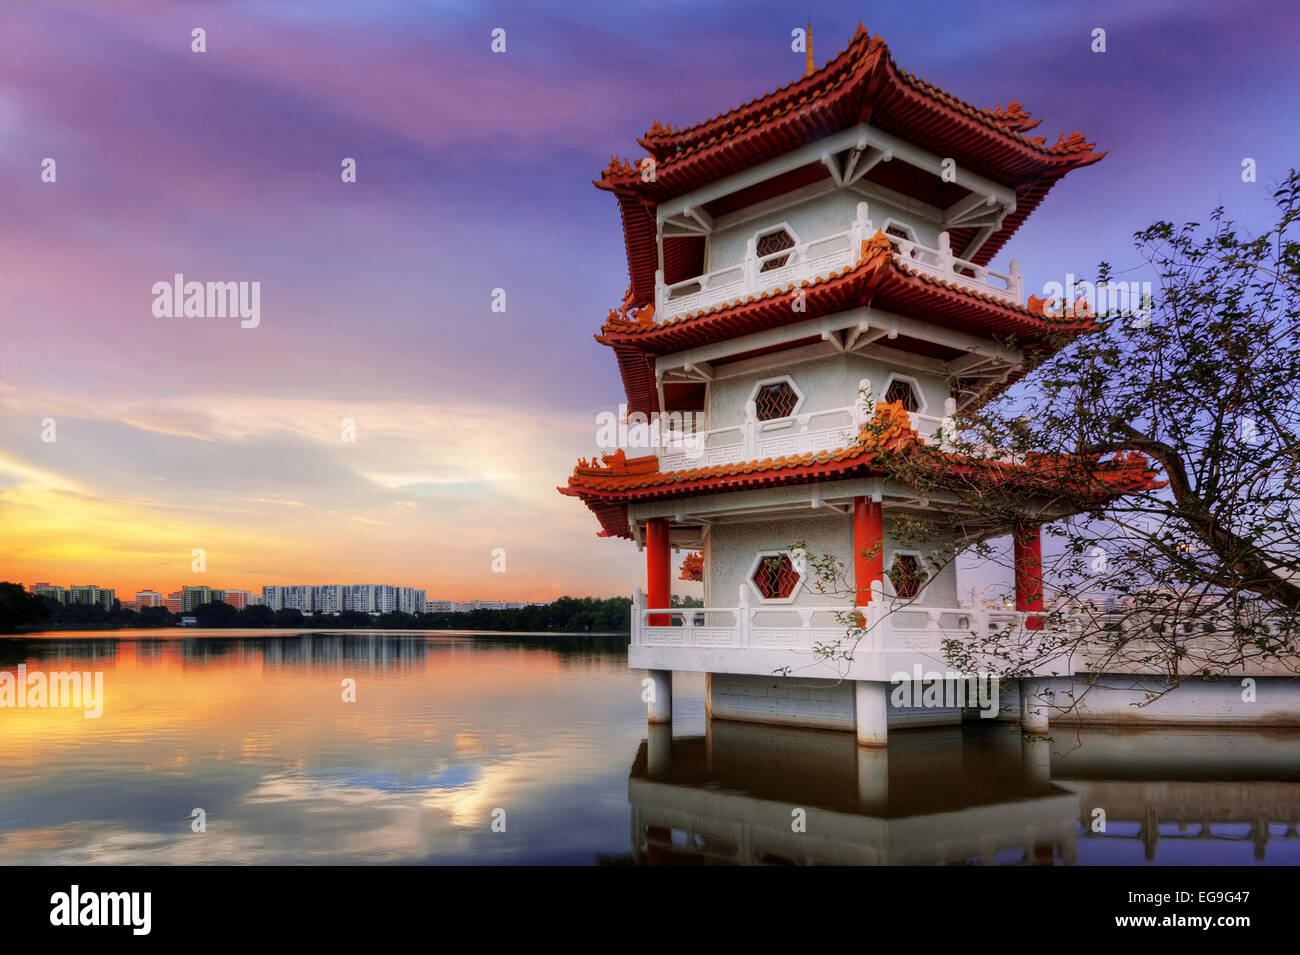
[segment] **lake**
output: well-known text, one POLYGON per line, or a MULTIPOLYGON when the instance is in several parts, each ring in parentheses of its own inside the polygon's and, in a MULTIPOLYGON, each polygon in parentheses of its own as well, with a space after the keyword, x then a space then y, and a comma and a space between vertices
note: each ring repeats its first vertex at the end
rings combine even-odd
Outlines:
POLYGON ((627 637, 404 632, 286 633, 223 631, 123 631, 0 638, 0 671, 103 673, 102 716, 90 718, 79 708, 0 707, 0 864, 729 864, 1300 864, 1300 732, 1290 730, 1052 729, 1051 740, 1026 741, 1013 726, 969 721, 961 727, 898 731, 885 754, 859 750, 852 735, 705 720, 703 676, 675 675, 673 728, 647 732, 640 673, 626 668, 627 637), (345 701, 345 681, 355 681, 355 702, 345 701))

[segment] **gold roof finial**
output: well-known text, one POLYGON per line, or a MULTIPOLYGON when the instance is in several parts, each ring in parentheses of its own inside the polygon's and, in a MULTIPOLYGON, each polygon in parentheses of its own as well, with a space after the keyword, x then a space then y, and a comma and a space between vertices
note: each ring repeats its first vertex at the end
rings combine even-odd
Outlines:
POLYGON ((815 70, 815 64, 813 50, 812 28, 810 22, 807 26, 806 41, 806 61, 805 76, 812 74, 815 70))

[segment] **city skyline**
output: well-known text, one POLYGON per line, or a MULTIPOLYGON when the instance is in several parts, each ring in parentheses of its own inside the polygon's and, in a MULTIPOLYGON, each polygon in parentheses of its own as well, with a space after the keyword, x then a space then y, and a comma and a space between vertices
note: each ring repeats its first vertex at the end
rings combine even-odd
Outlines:
MULTIPOLYGON (((787 40, 807 9, 764 5, 739 24, 727 8, 626 4, 585 20, 581 4, 494 12, 448 8, 443 18, 416 17, 398 5, 318 6, 307 24, 290 8, 84 8, 70 21, 53 5, 10 10, 0 46, 0 175, 8 188, 0 291, 8 303, 0 381, 0 580, 89 580, 132 594, 143 580, 183 580, 199 547, 211 576, 233 589, 255 589, 263 579, 353 579, 364 566, 386 579, 439 579, 446 600, 627 595, 640 581, 643 559, 631 545, 601 545, 594 521, 554 492, 582 448, 595 452, 599 416, 626 401, 615 368, 590 335, 621 298, 628 279, 614 202, 591 187, 614 143, 642 135, 645 115, 688 125, 798 77, 804 65, 787 40), (260 323, 154 316, 152 286, 179 273, 195 280, 260 282, 260 323), (189 49, 196 15, 207 32, 207 53, 189 49), (490 30, 508 29, 507 53, 489 52, 490 30), (339 181, 343 158, 357 159, 357 183, 339 181), (40 181, 43 158, 58 160, 57 181, 40 181), (473 72, 473 97, 446 94, 473 72), (491 311, 496 288, 506 291, 506 312, 491 311), (390 95, 408 89, 414 110, 390 95)), ((910 68, 988 108, 1019 93, 1050 135, 1084 128, 1110 155, 1061 185, 993 264, 1021 258, 1027 290, 1088 273, 1104 258, 1127 276, 1137 263, 1129 236, 1157 218, 1203 217, 1218 201, 1247 225, 1267 219, 1270 186, 1294 159, 1296 132, 1276 124, 1290 110, 1288 86, 1275 70, 1299 10, 1252 18, 1241 7, 1189 4, 1186 19, 1122 5, 1047 8, 1030 21, 1020 4, 942 7, 953 29, 936 35, 919 5, 814 7, 813 36, 818 64, 846 46, 860 16, 910 68), (1105 26, 1111 53, 1092 54, 1088 35, 1105 26), (1208 48, 1234 65, 1229 73, 1204 69, 1208 48), (1242 158, 1258 163, 1258 183, 1241 182, 1242 158)))
POLYGON ((183 585, 177 589, 130 588, 122 593, 134 593, 130 600, 117 596, 116 588, 71 584, 64 586, 45 581, 28 583, 17 581, 28 592, 54 599, 66 606, 78 603, 110 607, 115 597, 124 609, 140 610, 141 597, 150 597, 147 606, 164 606, 176 612, 190 612, 191 596, 204 592, 207 596, 219 594, 223 602, 230 603, 238 609, 259 604, 275 609, 299 609, 306 613, 337 613, 344 610, 357 610, 361 590, 369 589, 368 603, 385 605, 362 612, 381 613, 391 610, 406 613, 435 612, 439 610, 458 611, 462 609, 511 609, 543 604, 551 601, 518 601, 505 598, 458 600, 427 596, 427 588, 388 584, 332 584, 262 585, 259 593, 249 589, 196 585, 183 585), (318 599, 328 590, 336 591, 328 600, 318 599), (227 598, 231 595, 240 595, 240 599, 232 603, 227 598))

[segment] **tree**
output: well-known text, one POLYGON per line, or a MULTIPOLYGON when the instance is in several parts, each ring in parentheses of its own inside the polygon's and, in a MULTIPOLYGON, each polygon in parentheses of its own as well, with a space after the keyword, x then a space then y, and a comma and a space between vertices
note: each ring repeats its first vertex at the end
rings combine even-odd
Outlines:
POLYGON ((305 625, 305 616, 301 611, 295 608, 284 608, 274 611, 274 626, 278 628, 299 629, 305 625))
POLYGON ((44 601, 39 597, 24 590, 20 584, 9 582, 0 582, 0 632, 13 632, 19 628, 37 624, 49 617, 50 612, 44 601))
MULTIPOLYGON (((968 549, 982 558, 1007 561, 991 539, 1018 524, 1047 524, 1043 575, 1054 601, 1043 632, 1032 640, 1006 629, 949 644, 950 657, 958 664, 999 660, 1007 671, 1083 651, 1095 670, 1132 668, 1171 675, 1221 674, 1246 663, 1300 670, 1297 631, 1300 612, 1300 260, 1295 227, 1300 215, 1300 176, 1293 170, 1275 192, 1277 224, 1256 238, 1242 233, 1219 207, 1205 224, 1158 222, 1135 235, 1135 244, 1151 271, 1153 292, 1100 303, 1095 312, 1064 306, 1058 350, 1008 393, 982 396, 957 422, 944 447, 922 446, 884 457, 892 476, 926 494, 949 494, 945 520, 904 522, 893 532, 932 545, 928 561, 934 569, 952 560, 958 549, 944 543, 955 530, 968 549), (1157 481, 1121 496, 1105 477, 1140 460, 1149 462, 1157 481), (1029 485, 1014 478, 1015 465, 1032 465, 1050 479, 1029 485), (986 475, 1001 468, 1007 480, 990 482, 986 475)), ((1108 264, 1099 267, 1098 294, 1115 287, 1108 264)))
POLYGON ((265 605, 253 604, 242 608, 238 613, 237 625, 241 627, 254 628, 264 628, 273 626, 275 621, 275 612, 265 605))
POLYGON ((174 615, 164 606, 146 606, 139 609, 137 624, 142 627, 167 627, 175 624, 174 615))
POLYGON ((196 605, 191 613, 195 617, 197 626, 207 628, 222 628, 234 626, 238 623, 239 610, 223 601, 212 601, 196 605))

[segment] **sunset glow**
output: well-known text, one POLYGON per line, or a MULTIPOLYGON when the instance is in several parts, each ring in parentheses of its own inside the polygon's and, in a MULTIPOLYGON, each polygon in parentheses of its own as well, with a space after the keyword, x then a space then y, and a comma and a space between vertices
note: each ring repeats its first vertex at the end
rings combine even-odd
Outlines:
MULTIPOLYGON (((614 202, 590 186, 616 143, 633 143, 650 116, 689 124, 799 76, 803 56, 754 55, 789 29, 779 6, 756 7, 750 28, 738 32, 726 6, 690 8, 689 18, 658 16, 659 5, 608 4, 594 21, 581 4, 510 8, 511 54, 491 59, 484 41, 497 14, 449 6, 431 18, 404 4, 313 5, 310 23, 294 3, 204 9, 213 51, 199 62, 187 48, 190 12, 165 5, 80 6, 72 18, 52 3, 9 9, 0 47, 0 173, 7 185, 0 247, 5 346, 0 361, 0 579, 96 584, 129 594, 198 584, 258 591, 265 584, 378 582, 427 588, 430 598, 527 600, 570 594, 629 594, 643 572, 634 546, 598 542, 596 522, 554 492, 578 454, 594 452, 598 417, 626 400, 613 360, 591 337, 628 282, 614 202), (197 280, 258 280, 263 290, 258 328, 223 319, 154 318, 150 287, 180 272, 197 280), (337 172, 343 156, 358 160, 358 182, 344 188, 337 172), (39 162, 57 158, 58 183, 40 182, 39 162), (491 550, 507 549, 507 573, 491 572, 491 550), (206 575, 190 572, 193 548, 207 552, 206 575), (662 70, 668 59, 707 65, 702 71, 662 70), (494 288, 509 295, 505 314, 489 309, 494 288), (356 442, 341 440, 344 419, 355 422, 356 442), (58 440, 42 440, 51 418, 58 440)), ((1239 216, 1267 210, 1267 187, 1243 192, 1233 164, 1220 169, 1219 142, 1236 139, 1274 179, 1292 157, 1287 134, 1255 135, 1290 109, 1287 87, 1272 71, 1287 32, 1215 5, 1170 29, 1132 5, 1107 8, 1113 36, 1142 36, 1144 56, 1096 59, 1058 44, 1061 33, 1092 26, 1086 11, 1064 5, 1034 20, 1018 5, 941 6, 952 28, 936 35, 909 5, 818 8, 819 62, 843 46, 860 16, 926 78, 989 106, 1030 85, 1034 112, 1083 129, 1111 151, 1105 163, 1061 186, 1014 240, 1029 286, 1093 268, 1099 253, 1126 267, 1134 229, 1228 191, 1239 216), (1237 66, 1225 85, 1190 52, 1212 40, 1237 66), (1197 133, 1207 112, 1220 124, 1211 138, 1197 133), (1138 120, 1114 109, 1149 99, 1138 120)))

